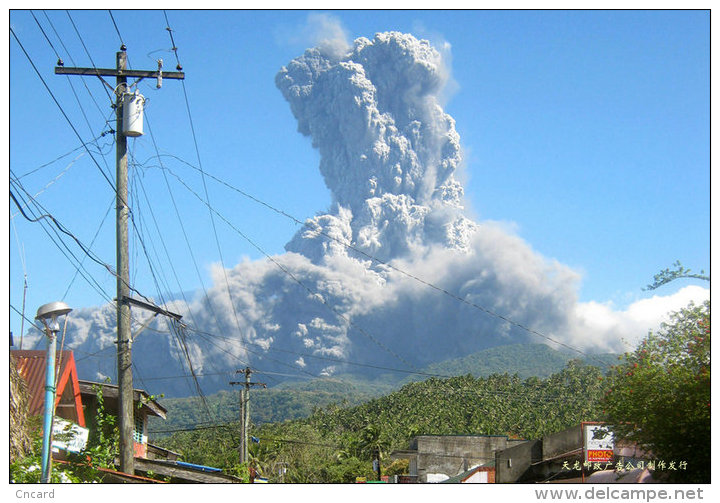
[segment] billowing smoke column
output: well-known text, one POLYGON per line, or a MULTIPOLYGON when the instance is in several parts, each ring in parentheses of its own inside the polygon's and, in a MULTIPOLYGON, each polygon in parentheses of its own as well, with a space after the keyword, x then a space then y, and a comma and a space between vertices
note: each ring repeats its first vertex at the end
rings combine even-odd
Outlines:
MULTIPOLYGON (((444 113, 437 100, 447 76, 440 54, 426 41, 395 32, 359 39, 344 53, 315 47, 279 71, 276 81, 298 122, 298 132, 310 137, 321 155, 320 170, 333 198, 329 210, 307 221, 286 246, 287 253, 262 262, 243 263, 228 272, 232 300, 240 317, 233 319, 226 287, 219 271, 211 296, 221 316, 202 321, 225 333, 237 332, 238 323, 246 337, 268 350, 266 354, 314 374, 353 370, 335 359, 413 370, 438 359, 453 357, 493 345, 527 340, 529 333, 486 311, 490 310, 536 330, 564 330, 575 299, 575 274, 562 266, 547 263, 519 240, 492 226, 474 223, 462 214, 463 188, 454 176, 461 162, 460 142, 452 118, 444 113), (459 295, 464 303, 440 290, 459 295)), ((263 365, 273 364, 264 357, 263 365)))
MULTIPOLYGON (((202 379, 205 392, 227 387, 227 373, 247 363, 264 370, 317 375, 353 371, 369 372, 368 367, 354 367, 342 361, 413 370, 434 362, 503 343, 546 342, 531 330, 581 348, 620 349, 619 338, 640 338, 650 325, 634 326, 631 334, 603 305, 587 305, 581 310, 576 300, 578 274, 535 253, 520 239, 489 223, 475 223, 463 215, 463 188, 454 176, 461 163, 461 150, 453 119, 444 113, 438 102, 447 74, 439 53, 426 42, 401 33, 382 33, 370 40, 362 37, 344 51, 312 48, 280 70, 275 80, 297 120, 299 133, 309 136, 321 155, 320 170, 333 199, 330 209, 308 220, 286 246, 287 253, 255 262, 245 261, 226 271, 214 269, 214 287, 189 304, 178 302, 168 308, 183 313, 188 324, 203 331, 169 335, 162 321, 154 326, 162 332, 142 336, 134 344, 134 362, 143 375, 166 376, 188 373, 186 353, 190 355, 195 373, 217 376, 202 379), (604 327, 590 326, 581 317, 602 311, 604 327)), ((70 320, 71 343, 86 379, 114 376, 114 309, 108 306, 98 310, 78 310, 70 320)), ((195 393, 188 380, 155 381, 151 391, 172 394, 195 393)))
POLYGON ((377 35, 373 41, 363 38, 356 40, 354 50, 338 61, 320 49, 312 49, 293 61, 277 75, 276 81, 298 121, 298 131, 309 136, 321 155, 320 170, 333 197, 333 207, 330 213, 316 218, 287 245, 286 250, 300 253, 319 263, 327 254, 327 240, 320 237, 319 230, 335 232, 359 249, 383 261, 408 255, 416 245, 438 244, 457 249, 466 249, 473 224, 460 214, 463 190, 453 175, 461 161, 459 138, 452 118, 443 112, 436 99, 446 80, 440 54, 425 41, 419 41, 410 35, 386 33, 377 35))

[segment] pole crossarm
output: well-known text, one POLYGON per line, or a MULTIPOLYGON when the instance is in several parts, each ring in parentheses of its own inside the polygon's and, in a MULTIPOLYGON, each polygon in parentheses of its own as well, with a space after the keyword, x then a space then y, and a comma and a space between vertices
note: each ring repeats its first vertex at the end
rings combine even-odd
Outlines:
POLYGON ((153 70, 126 70, 95 68, 67 67, 61 66, 55 66, 55 74, 60 75, 78 75, 119 77, 142 78, 157 78, 160 74, 163 79, 175 79, 182 80, 186 77, 184 72, 169 72, 153 70))
POLYGON ((266 383, 245 382, 243 381, 230 381, 229 384, 231 385, 235 385, 256 386, 262 386, 263 388, 267 388, 267 387, 266 383))
POLYGON ((161 314, 179 321, 182 319, 182 315, 175 313, 169 311, 149 303, 144 302, 134 298, 127 296, 123 296, 122 299, 123 302, 154 312, 157 314, 161 314))

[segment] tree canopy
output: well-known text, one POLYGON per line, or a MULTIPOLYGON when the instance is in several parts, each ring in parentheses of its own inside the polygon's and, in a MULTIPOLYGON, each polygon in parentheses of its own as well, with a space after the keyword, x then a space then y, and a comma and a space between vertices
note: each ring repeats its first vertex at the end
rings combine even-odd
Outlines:
POLYGON ((693 272, 689 269, 684 268, 678 259, 673 265, 674 269, 667 268, 661 271, 657 274, 655 274, 653 283, 646 286, 643 290, 654 290, 677 279, 684 278, 689 278, 698 279, 706 281, 710 281, 710 277, 706 275, 702 269, 699 274, 693 272))
POLYGON ((602 403, 606 420, 613 425, 617 437, 636 442, 652 453, 657 460, 686 464, 687 469, 667 472, 675 480, 681 482, 710 482, 710 301, 698 306, 692 304, 671 316, 670 321, 662 324, 659 330, 650 333, 633 352, 623 355, 621 364, 612 369, 609 376, 609 389, 602 403))

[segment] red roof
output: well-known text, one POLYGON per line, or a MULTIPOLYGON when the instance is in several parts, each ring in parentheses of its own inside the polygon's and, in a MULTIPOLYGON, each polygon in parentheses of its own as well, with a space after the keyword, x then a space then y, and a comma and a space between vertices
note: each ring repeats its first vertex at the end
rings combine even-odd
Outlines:
MULTIPOLYGON (((61 351, 56 356, 56 371, 58 362, 60 366, 56 387, 56 415, 72 421, 81 426, 85 426, 80 389, 77 376, 77 371, 72 351, 61 351)), ((45 392, 45 381, 47 361, 46 352, 41 350, 12 350, 10 356, 16 360, 17 369, 26 382, 28 391, 28 415, 32 416, 42 414, 44 410, 45 392)))

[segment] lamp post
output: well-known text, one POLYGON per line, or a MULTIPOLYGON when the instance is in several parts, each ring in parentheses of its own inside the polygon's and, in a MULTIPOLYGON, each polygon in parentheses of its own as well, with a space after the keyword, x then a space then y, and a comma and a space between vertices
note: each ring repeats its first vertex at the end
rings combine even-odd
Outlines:
POLYGON ((51 302, 38 308, 36 319, 41 321, 45 328, 48 339, 45 394, 45 407, 43 427, 42 466, 41 483, 50 483, 51 461, 51 443, 53 420, 55 404, 55 371, 56 349, 56 334, 61 329, 57 320, 58 316, 66 315, 73 310, 63 302, 51 302))

